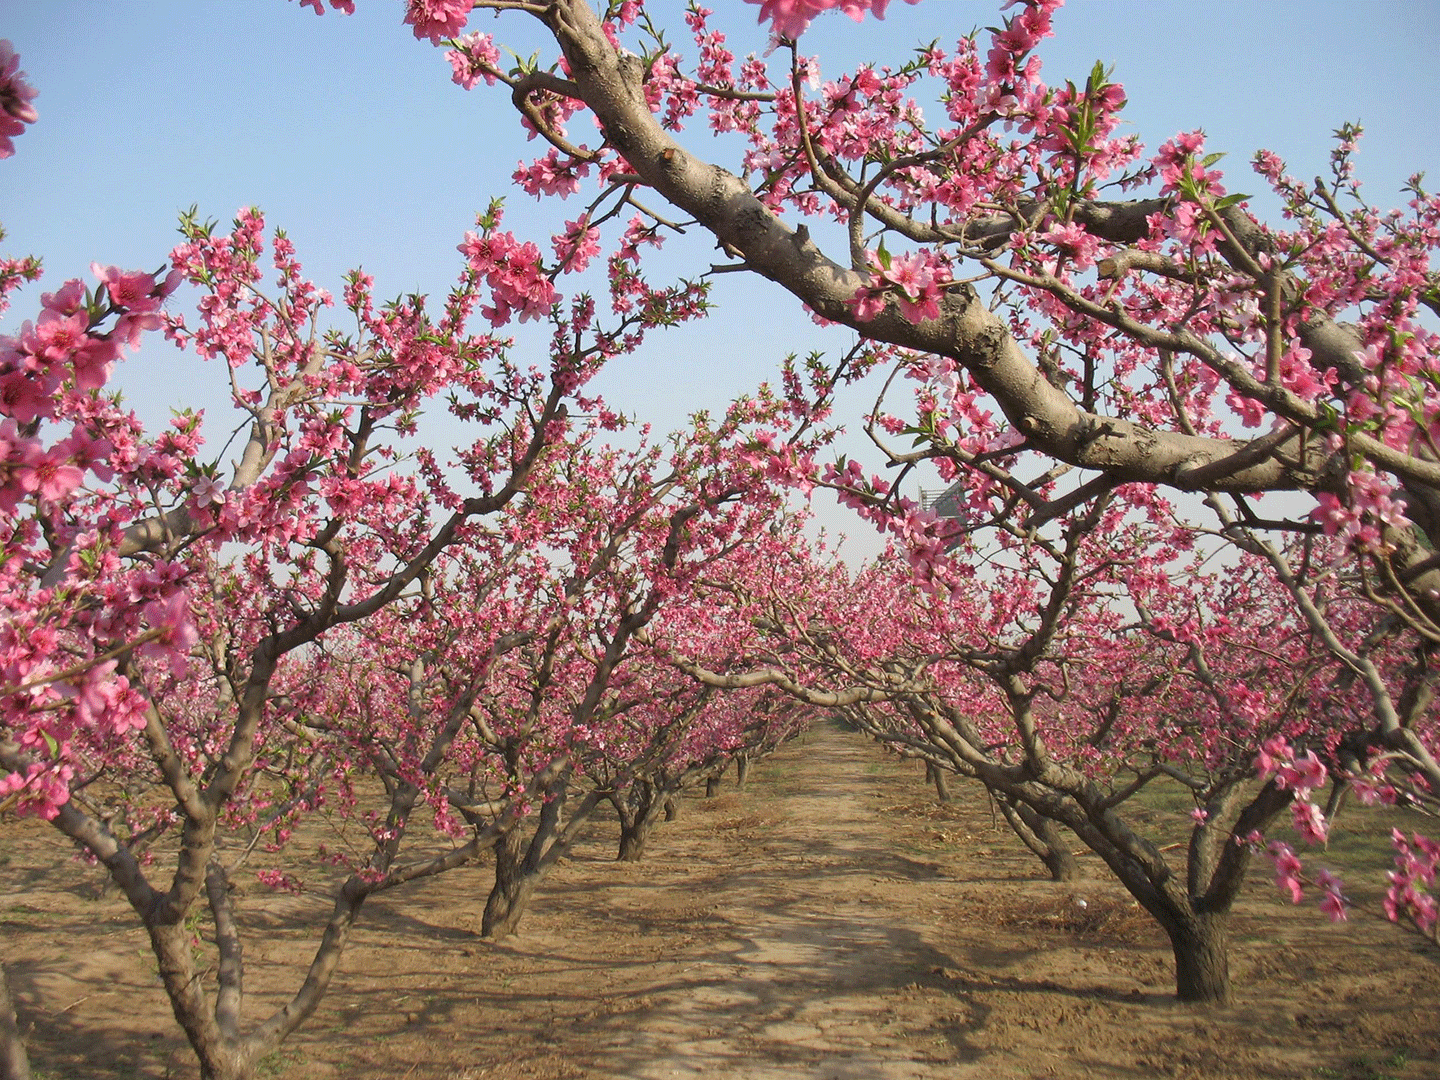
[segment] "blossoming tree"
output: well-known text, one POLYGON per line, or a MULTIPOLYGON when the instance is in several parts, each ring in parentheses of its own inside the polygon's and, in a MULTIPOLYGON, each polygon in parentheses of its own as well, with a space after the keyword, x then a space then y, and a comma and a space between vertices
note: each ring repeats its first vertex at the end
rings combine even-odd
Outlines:
MULTIPOLYGON (((554 263, 502 226, 498 205, 459 244, 466 265, 439 312, 417 296, 379 306, 363 273, 351 274, 342 295, 350 326, 325 324, 331 297, 304 278, 290 240, 247 209, 226 232, 188 216, 167 275, 95 266, 96 285, 72 281, 41 297, 38 316, 0 344, 0 501, 5 549, 0 562, 0 808, 42 818, 106 869, 146 929, 171 1006, 207 1077, 242 1077, 310 1015, 325 991, 366 897, 469 863, 516 826, 537 777, 507 792, 500 812, 461 829, 443 780, 454 767, 460 732, 494 665, 538 628, 505 624, 506 602, 524 594, 526 551, 563 538, 554 510, 577 504, 586 443, 623 422, 583 388, 604 361, 639 344, 647 331, 700 313, 703 286, 642 287, 608 323, 585 295, 565 303, 554 282, 587 256, 560 236, 554 263), (276 887, 295 884, 256 855, 283 846, 306 814, 322 808, 352 822, 358 838, 333 886, 333 913, 318 933, 313 961, 289 1002, 257 1023, 244 1023, 242 936, 230 885, 249 867, 276 887), (336 698, 356 626, 425 616, 435 581, 468 574, 471 603, 497 602, 469 627, 470 678, 429 712, 377 714, 378 697, 336 698), (158 434, 148 433, 108 385, 123 352, 158 330, 227 377, 241 435, 232 460, 206 448, 203 416, 185 412, 158 434), (448 461, 413 440, 421 410, 443 395, 474 437, 448 461), (554 336, 544 364, 519 366, 500 330, 515 319, 548 321, 554 336), (195 322, 163 305, 182 284, 199 294, 195 322), (195 919, 209 924, 214 965, 197 968, 195 919), (413 844, 426 805, 441 841, 413 844), (378 809, 355 794, 370 784, 386 794, 378 809), (412 452, 418 468, 397 467, 412 452)), ((9 45, 0 52, 6 154, 16 127, 36 117, 9 45)), ((0 274, 5 294, 39 274, 38 261, 7 259, 0 274)))
MULTIPOLYGON (((686 48, 663 12, 641 3, 412 1, 405 13, 417 36, 444 46, 459 84, 503 83, 528 130, 550 148, 515 174, 525 190, 549 197, 594 190, 580 223, 602 224, 625 206, 662 198, 671 208, 636 220, 654 229, 703 227, 729 259, 711 271, 754 273, 801 301, 819 321, 850 327, 862 345, 826 371, 837 382, 882 365, 916 384, 914 403, 877 405, 869 426, 885 460, 904 472, 930 461, 952 485, 944 511, 964 523, 1039 536, 1115 493, 1141 487, 1208 495, 1211 508, 1191 524, 1219 531, 1268 563, 1308 628, 1370 697, 1367 754, 1428 794, 1440 790, 1436 748, 1418 733, 1429 696, 1394 700, 1378 658, 1344 644, 1324 614, 1325 577, 1307 560, 1305 538, 1335 537, 1359 594, 1384 613, 1382 639, 1420 635, 1410 654, 1425 669, 1440 629, 1436 334, 1426 320, 1440 308, 1431 254, 1440 234, 1440 201, 1412 179, 1405 208, 1384 212, 1362 198, 1353 163, 1358 127, 1341 127, 1329 177, 1301 183, 1273 153, 1257 153, 1254 169, 1285 207, 1283 224, 1261 222, 1243 194, 1229 190, 1199 132, 1178 133, 1148 155, 1137 137, 1116 134, 1126 95, 1101 66, 1053 86, 1043 79, 1038 47, 1050 34, 1058 0, 1019 0, 998 29, 922 48, 910 61, 863 67, 821 83, 802 46, 809 19, 834 7, 858 19, 883 15, 887 4, 765 0, 758 13, 773 26, 775 49, 766 57, 736 58, 709 10, 693 4, 685 15, 686 48), (472 9, 539 21, 555 41, 554 63, 501 68, 495 37, 466 27, 472 9), (1270 513, 1253 496, 1278 490, 1305 493, 1313 511, 1270 513), (699 115, 714 135, 739 137, 746 147, 726 169, 720 142, 685 129, 699 115), (597 138, 573 139, 565 127, 581 111, 593 117, 597 138)), ((824 467, 805 454, 782 453, 783 468, 798 485, 829 484, 901 542, 924 577, 955 529, 852 461, 824 467)))

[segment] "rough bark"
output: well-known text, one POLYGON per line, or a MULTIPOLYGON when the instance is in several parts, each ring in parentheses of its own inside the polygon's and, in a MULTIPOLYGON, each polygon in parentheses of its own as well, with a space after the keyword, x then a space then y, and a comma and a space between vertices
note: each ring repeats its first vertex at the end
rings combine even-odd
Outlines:
POLYGON ((621 835, 617 859, 626 862, 638 862, 643 858, 648 841, 663 813, 663 803, 657 801, 636 817, 628 827, 622 824, 621 835))
POLYGON ((1181 1001, 1228 1006, 1232 1000, 1228 960, 1228 911, 1201 914, 1166 929, 1171 941, 1176 967, 1176 995, 1181 1001))
POLYGON ((747 753, 742 752, 735 757, 736 771, 736 785, 738 790, 743 792, 746 788, 748 781, 750 765, 749 757, 747 753))
POLYGON ((21 1037, 4 966, 0 963, 0 1080, 30 1080, 31 1076, 27 1054, 21 1037))
POLYGON ((516 930, 536 889, 564 854, 603 797, 599 792, 589 792, 561 826, 561 817, 567 801, 563 788, 544 803, 532 834, 518 828, 512 829, 495 843, 495 880, 482 915, 481 936, 493 940, 502 939, 516 930))
POLYGON ((515 932, 533 890, 533 881, 524 873, 524 863, 528 845, 526 836, 518 828, 506 834, 494 847, 495 864, 494 881, 482 915, 482 937, 499 939, 515 932))
POLYGON ((1016 803, 1000 797, 997 802, 1008 823, 1026 846, 1040 859, 1056 883, 1074 880, 1077 872, 1077 865, 1060 829, 1055 823, 1021 803, 1016 803))
POLYGON ((636 862, 642 859, 649 839, 655 827, 666 813, 666 806, 673 797, 673 793, 648 780, 641 779, 634 782, 626 792, 611 796, 610 800, 615 807, 620 821, 620 837, 617 861, 636 862))
POLYGON ((949 787, 946 770, 937 767, 933 762, 926 760, 925 763, 926 780, 935 787, 937 802, 948 803, 953 799, 949 787))

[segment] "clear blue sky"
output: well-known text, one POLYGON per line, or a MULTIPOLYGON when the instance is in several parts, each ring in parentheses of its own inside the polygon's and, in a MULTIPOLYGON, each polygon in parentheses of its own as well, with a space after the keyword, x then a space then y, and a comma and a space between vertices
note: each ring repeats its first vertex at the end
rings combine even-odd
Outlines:
MULTIPOLYGON (((492 195, 508 195, 509 226, 542 241, 577 208, 538 202, 508 187, 518 159, 533 155, 503 94, 453 86, 442 51, 415 39, 401 23, 400 0, 358 0, 356 17, 314 13, 281 0, 0 0, 0 36, 11 39, 39 95, 40 122, 16 139, 17 155, 0 163, 0 221, 8 231, 4 252, 45 256, 48 287, 87 273, 91 261, 152 269, 166 260, 178 211, 192 204, 224 222, 242 205, 257 205, 292 235, 309 276, 338 294, 343 271, 360 264, 375 275, 380 295, 446 290, 460 264, 454 246, 492 195)), ((1232 190, 1259 190, 1246 162, 1257 147, 1274 149, 1303 177, 1325 170, 1331 130, 1347 119, 1365 123, 1359 171, 1374 202, 1389 206, 1409 173, 1426 169, 1440 186, 1440 64, 1440 4, 1420 0, 1076 0, 1056 17, 1056 36, 1041 47, 1046 81, 1083 80, 1096 59, 1109 63, 1131 98, 1125 116, 1152 149, 1176 131, 1203 126, 1211 149, 1228 151, 1232 190)), ((603 377, 605 394, 643 418, 670 427, 692 408, 716 407, 770 375, 785 352, 844 345, 844 338, 823 338, 788 296, 729 274, 716 288, 722 310, 706 323, 655 338, 640 357, 623 360, 603 377)), ((926 0, 914 8, 895 0, 887 20, 856 25, 835 12, 818 19, 802 43, 831 77, 865 59, 898 64, 915 44, 939 37, 942 44, 999 18, 999 0, 926 0)), ((170 406, 218 400, 201 388, 222 374, 149 347, 117 375, 130 400, 152 417, 170 406)), ((736 53, 765 50, 754 7, 736 0, 709 0, 736 53)), ((526 54, 544 43, 526 17, 476 14, 471 23, 526 54)), ((713 261, 713 244, 696 237, 668 244, 678 266, 697 273, 713 261)), ((671 40, 690 53, 679 0, 650 0, 654 15, 672 24, 671 40)), ((0 333, 34 311, 34 290, 18 298, 0 333)), ((697 153, 711 153, 701 119, 688 139, 697 153)))

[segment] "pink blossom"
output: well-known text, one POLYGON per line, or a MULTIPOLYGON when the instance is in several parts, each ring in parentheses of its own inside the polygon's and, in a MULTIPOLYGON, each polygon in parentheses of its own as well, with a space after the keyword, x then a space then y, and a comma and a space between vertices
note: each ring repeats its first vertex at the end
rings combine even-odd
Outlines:
MULTIPOLYGON (((761 9, 757 22, 771 21, 774 35, 795 40, 802 34, 814 17, 824 11, 838 7, 856 22, 860 22, 868 11, 882 20, 890 0, 747 0, 747 2, 760 5, 761 9)), ((906 0, 913 5, 919 0, 906 0)))
POLYGON ((66 762, 55 765, 37 762, 28 766, 25 774, 13 773, 0 777, 0 802, 13 795, 18 797, 14 809, 21 815, 31 814, 53 821, 69 798, 69 783, 74 777, 73 767, 66 762))
POLYGON ((1264 740, 1256 760, 1256 768, 1261 777, 1267 779, 1275 774, 1281 766, 1293 759, 1293 752, 1283 736, 1275 735, 1264 740))
POLYGON ((196 482, 191 490, 191 497, 198 507, 219 506, 225 502, 225 487, 222 481, 215 477, 202 475, 196 482))
POLYGON ((1356 773, 1349 775, 1348 780, 1363 805, 1393 805, 1396 799, 1396 792, 1393 786, 1384 782, 1383 763, 1378 772, 1373 770, 1366 773, 1356 773))
POLYGON ((41 304, 44 311, 60 316, 71 315, 84 309, 84 285, 79 279, 70 279, 54 292, 46 292, 41 294, 41 304))
POLYGON ((300 880, 277 869, 268 869, 256 872, 256 880, 270 888, 298 895, 304 890, 300 880))
POLYGON ((37 91, 25 82, 25 73, 19 70, 19 57, 9 40, 0 40, 0 160, 14 155, 14 147, 12 137, 22 133, 26 125, 35 123, 38 119, 38 114, 31 102, 37 95, 37 91))
POLYGON ((155 275, 138 271, 123 271, 114 266, 103 267, 96 263, 91 263, 91 270, 105 287, 112 303, 135 313, 149 313, 159 311, 166 292, 157 286, 155 275))
POLYGON ((448 51, 444 54, 452 67, 452 81, 469 91, 482 79, 489 85, 494 85, 501 58, 491 35, 474 32, 456 40, 456 48, 448 51))
POLYGON ((69 461, 62 448, 56 447, 46 453, 23 460, 15 466, 15 475, 21 490, 29 494, 37 494, 41 499, 54 503, 59 502, 84 481, 84 473, 69 461))
POLYGON ((1349 902, 1344 894, 1341 879, 1329 871, 1321 869, 1316 875, 1315 884, 1325 892, 1320 901, 1320 909, 1335 923, 1347 921, 1349 902))
POLYGON ((1293 826, 1309 844, 1324 844, 1328 837, 1328 825, 1320 808, 1308 800, 1300 799, 1291 804, 1293 826))
POLYGON ((952 279, 949 265, 942 255, 928 249, 894 256, 872 250, 866 253, 872 272, 872 279, 856 292, 850 303, 857 320, 868 321, 883 312, 885 297, 894 296, 903 316, 913 322, 937 317, 944 285, 952 279))
POLYGON ((1264 421, 1266 413, 1263 404, 1232 389, 1226 396, 1226 402, 1235 412, 1245 427, 1257 427, 1264 421))
POLYGON ((416 39, 427 38, 435 45, 448 38, 457 38, 466 24, 473 6, 473 0, 407 0, 406 14, 403 21, 411 26, 416 39))
POLYGON ((158 638, 144 645, 138 650, 142 655, 156 657, 169 664, 178 677, 186 668, 186 653, 199 639, 199 634, 190 616, 188 599, 184 591, 177 589, 166 598, 151 601, 144 606, 143 613, 151 628, 160 631, 158 638))
POLYGON ((81 310, 68 314, 63 314, 47 309, 41 313, 35 324, 26 323, 20 333, 21 348, 30 355, 54 363, 66 362, 88 340, 89 320, 81 310))
POLYGON ((1305 755, 1295 758, 1291 764, 1280 768, 1277 772, 1277 786, 1295 791, 1299 798, 1324 784, 1327 776, 1327 770, 1312 751, 1306 751, 1305 755))
POLYGON ((557 264, 564 273, 578 273, 584 271, 592 260, 601 250, 599 229, 595 227, 585 227, 588 223, 588 217, 573 221, 568 221, 564 232, 552 238, 552 244, 557 264))
POLYGON ((76 389, 87 391, 100 389, 108 382, 115 363, 120 354, 120 346, 115 338, 89 336, 72 357, 73 377, 76 389))
POLYGON ((78 424, 66 439, 56 444, 55 451, 69 459, 72 464, 83 471, 91 473, 99 480, 107 482, 113 478, 115 471, 110 461, 115 445, 108 439, 95 437, 78 424))
POLYGON ((25 371, 12 371, 0 376, 0 415, 11 417, 19 424, 28 424, 38 418, 52 416, 54 411, 53 386, 25 371))
POLYGON ((1289 893, 1292 903, 1299 904, 1303 896, 1303 886, 1301 878, 1302 863, 1289 846, 1279 841, 1272 841, 1265 850, 1275 866, 1277 885, 1289 893))

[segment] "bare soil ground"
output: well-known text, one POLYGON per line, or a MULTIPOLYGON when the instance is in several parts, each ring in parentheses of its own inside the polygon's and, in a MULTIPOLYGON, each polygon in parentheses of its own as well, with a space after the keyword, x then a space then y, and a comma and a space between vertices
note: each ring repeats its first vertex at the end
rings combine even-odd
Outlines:
MULTIPOLYGON (((572 1078, 819 1080, 927 1078, 1320 1078, 1418 1080, 1440 1076, 1440 963, 1371 919, 1336 928, 1283 902, 1259 872, 1235 920, 1232 964, 1238 1003, 1226 1011, 1181 1006, 1172 1000, 1171 957, 1163 936, 1087 854, 1081 882, 1054 885, 975 793, 957 784, 958 802, 940 807, 913 764, 893 761, 857 736, 822 727, 755 768, 747 791, 687 800, 680 819, 657 830, 644 863, 615 864, 613 823, 600 822, 542 888, 517 937, 492 945, 474 936, 487 883, 483 867, 371 903, 322 1010, 261 1072, 285 1080, 568 1080, 572 1078)), ((97 875, 47 858, 49 837, 36 822, 0 828, 0 941, 38 1077, 192 1078, 196 1073, 156 983, 148 949, 122 902, 97 895, 97 875)), ((281 897, 254 887, 240 900, 247 924, 274 930, 246 952, 252 1018, 295 988, 327 906, 322 896, 281 897)))

